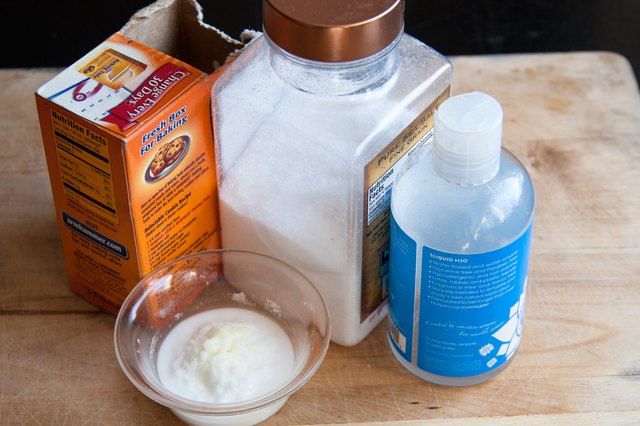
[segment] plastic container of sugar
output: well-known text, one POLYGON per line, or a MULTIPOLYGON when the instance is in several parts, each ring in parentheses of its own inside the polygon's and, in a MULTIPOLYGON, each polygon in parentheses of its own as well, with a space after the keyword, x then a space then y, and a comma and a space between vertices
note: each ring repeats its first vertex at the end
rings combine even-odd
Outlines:
POLYGON ((278 411, 286 402, 289 396, 307 382, 320 365, 327 351, 330 335, 328 312, 324 301, 312 283, 296 269, 272 257, 244 251, 216 250, 186 256, 164 265, 144 278, 127 297, 117 318, 114 335, 117 359, 124 373, 137 388, 149 398, 169 408, 183 421, 196 425, 251 425, 263 421, 278 411))

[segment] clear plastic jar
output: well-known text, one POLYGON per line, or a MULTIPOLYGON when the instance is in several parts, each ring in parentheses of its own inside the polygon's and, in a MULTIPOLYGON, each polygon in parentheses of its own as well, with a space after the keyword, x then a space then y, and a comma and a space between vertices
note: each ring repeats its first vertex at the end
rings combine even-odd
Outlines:
MULTIPOLYGON (((219 190, 223 247, 256 251, 282 259, 299 269, 315 283, 328 304, 333 329, 332 340, 343 345, 357 344, 385 317, 386 280, 390 187, 399 159, 405 159, 407 151, 429 138, 435 100, 447 98, 452 75, 452 65, 446 58, 419 41, 403 33, 401 15, 396 36, 375 54, 347 61, 309 59, 284 48, 270 38, 270 26, 265 22, 266 33, 252 41, 213 86, 213 120, 218 160, 219 190)), ((347 8, 353 1, 336 1, 334 7, 347 8)), ((351 40, 350 52, 357 51, 359 44, 351 40)), ((403 2, 394 2, 390 7, 401 7, 403 2)), ((342 38, 334 43, 348 43, 342 38)))

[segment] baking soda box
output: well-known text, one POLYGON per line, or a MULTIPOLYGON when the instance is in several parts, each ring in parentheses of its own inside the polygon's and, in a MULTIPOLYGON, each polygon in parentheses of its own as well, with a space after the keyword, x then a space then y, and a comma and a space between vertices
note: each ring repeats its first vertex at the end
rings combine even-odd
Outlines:
MULTIPOLYGON (((210 115, 210 88, 215 76, 153 48, 116 33, 81 59, 41 87, 36 93, 37 107, 70 285, 73 291, 107 311, 115 314, 129 292, 143 276, 168 261, 189 253, 219 247, 215 161, 210 115)), ((142 11, 144 18, 162 22, 162 14, 174 15, 167 7, 184 7, 184 3, 191 4, 193 13, 193 2, 162 1, 162 10, 147 9, 142 11)), ((218 33, 195 33, 198 38, 217 37, 218 56, 223 58, 236 46, 218 33)), ((149 37, 160 45, 172 45, 166 34, 153 34, 152 28, 149 37)), ((129 28, 134 32, 144 33, 144 28, 129 28)))

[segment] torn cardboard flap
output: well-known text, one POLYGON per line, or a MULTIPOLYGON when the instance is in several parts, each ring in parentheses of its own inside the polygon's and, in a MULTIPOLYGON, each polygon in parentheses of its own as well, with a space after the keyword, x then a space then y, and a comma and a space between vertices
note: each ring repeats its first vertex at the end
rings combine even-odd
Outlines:
POLYGON ((204 22, 202 8, 196 0, 159 0, 134 14, 120 32, 127 37, 181 60, 207 73, 211 73, 224 63, 230 54, 243 47, 243 43, 234 39, 223 32, 204 22))

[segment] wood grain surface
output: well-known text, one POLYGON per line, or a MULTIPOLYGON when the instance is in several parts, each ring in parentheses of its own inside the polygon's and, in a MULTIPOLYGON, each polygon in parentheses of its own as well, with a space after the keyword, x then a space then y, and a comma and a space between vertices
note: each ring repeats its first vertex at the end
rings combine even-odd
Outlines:
MULTIPOLYGON (((507 371, 488 383, 466 388, 449 388, 425 383, 404 370, 390 354, 382 325, 358 346, 347 348, 332 345, 320 370, 267 424, 310 424, 349 423, 422 425, 426 419, 438 419, 434 424, 577 424, 640 424, 640 97, 632 71, 624 58, 608 53, 455 57, 455 93, 479 89, 500 99, 505 111, 505 146, 517 155, 531 174, 537 193, 536 221, 523 340, 519 354, 507 371)), ((32 92, 54 74, 55 70, 0 70, 0 350, 0 424, 172 424, 178 422, 171 412, 136 391, 119 369, 113 352, 112 333, 114 319, 71 293, 68 288, 32 92)))

